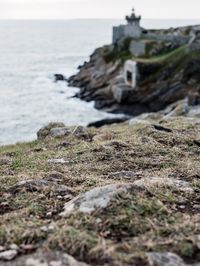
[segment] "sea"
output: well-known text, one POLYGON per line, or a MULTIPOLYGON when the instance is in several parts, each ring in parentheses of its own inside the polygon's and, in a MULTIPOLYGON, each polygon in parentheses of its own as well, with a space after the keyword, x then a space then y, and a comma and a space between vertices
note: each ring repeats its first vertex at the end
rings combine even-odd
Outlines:
MULTIPOLYGON (((86 125, 91 122, 109 117, 115 117, 115 115, 96 110, 93 102, 87 103, 78 99, 73 97, 79 88, 72 88, 68 87, 66 82, 54 82, 54 74, 62 74, 68 77, 77 72, 77 67, 89 59, 89 55, 93 52, 95 48, 111 43, 112 37, 112 26, 124 23, 122 20, 66 20, 48 21, 2 20, 0 23, 0 145, 13 144, 19 142, 30 141, 36 139, 36 132, 42 127, 46 125, 50 122, 64 122, 67 126, 76 125, 86 125)), ((143 20, 141 25, 147 28, 165 28, 189 25, 200 24, 200 20, 143 20)))

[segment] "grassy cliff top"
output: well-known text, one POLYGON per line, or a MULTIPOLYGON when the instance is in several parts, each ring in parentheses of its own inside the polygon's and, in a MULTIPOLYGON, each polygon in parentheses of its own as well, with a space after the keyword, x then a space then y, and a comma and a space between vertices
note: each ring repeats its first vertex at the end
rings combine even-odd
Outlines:
MULTIPOLYGON (((18 256, 38 250, 66 252, 74 257, 91 265, 150 265, 147 254, 151 252, 172 252, 178 255, 188 263, 197 263, 200 259, 199 253, 200 245, 200 163, 199 159, 200 151, 200 124, 198 120, 182 118, 172 118, 167 120, 146 122, 130 126, 126 124, 89 130, 80 135, 71 134, 58 138, 47 137, 43 140, 11 146, 0 147, 0 239, 1 250, 8 250, 14 243, 18 248, 18 256), (128 184, 134 186, 125 193, 121 192, 111 200, 106 208, 98 208, 90 213, 83 213, 75 211, 65 218, 60 216, 65 204, 79 195, 96 187, 112 184, 128 184)), ((15 265, 13 260, 12 264, 3 263, 0 265, 15 265)))

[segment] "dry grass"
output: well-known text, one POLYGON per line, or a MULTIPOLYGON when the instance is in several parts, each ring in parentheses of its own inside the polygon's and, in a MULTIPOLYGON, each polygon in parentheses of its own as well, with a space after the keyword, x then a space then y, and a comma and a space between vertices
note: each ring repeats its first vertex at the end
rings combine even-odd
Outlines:
POLYGON ((29 246, 29 251, 39 248, 62 250, 73 255, 78 259, 85 261, 93 265, 108 263, 110 265, 147 265, 145 253, 149 251, 171 251, 177 253, 187 262, 196 262, 200 260, 199 253, 199 243, 196 236, 200 235, 200 218, 198 206, 200 201, 200 163, 199 159, 200 148, 197 144, 200 139, 200 124, 191 120, 180 118, 160 121, 162 126, 172 129, 171 133, 157 130, 151 125, 138 125, 130 127, 126 124, 103 128, 99 130, 90 129, 89 133, 91 137, 101 135, 98 141, 71 136, 54 139, 47 138, 43 141, 0 147, 0 159, 4 158, 8 162, 0 166, 0 216, 0 244, 6 247, 14 243, 21 247, 21 254, 25 253, 29 246), (132 182, 141 178, 150 176, 169 177, 186 181, 194 188, 196 194, 189 194, 164 187, 160 189, 143 192, 130 192, 117 198, 104 210, 100 210, 90 215, 76 213, 68 218, 60 218, 59 214, 67 201, 79 194, 97 186, 122 182, 132 182), (33 191, 27 189, 14 191, 13 189, 18 181, 30 179, 37 180, 48 180, 55 172, 62 177, 58 184, 50 180, 47 186, 36 186, 33 191), (56 165, 48 164, 48 159, 63 158, 69 163, 65 165, 56 165), (67 195, 62 195, 58 192, 58 188, 63 185, 69 187, 71 192, 67 195), (124 171, 131 171, 132 175, 128 178, 123 175, 124 171), (52 224, 53 230, 44 230, 44 226, 48 227, 52 224), (123 171, 121 175, 115 173, 123 171))

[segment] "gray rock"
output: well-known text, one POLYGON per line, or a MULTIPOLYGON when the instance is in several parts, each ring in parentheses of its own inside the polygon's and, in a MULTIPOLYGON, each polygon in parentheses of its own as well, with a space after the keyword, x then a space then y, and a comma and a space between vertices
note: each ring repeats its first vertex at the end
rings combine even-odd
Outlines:
POLYGON ((52 128, 62 128, 66 126, 62 123, 50 123, 46 126, 45 126, 38 131, 37 134, 38 140, 43 140, 47 137, 48 137, 52 128))
POLYGON ((61 128, 57 127, 59 128, 52 128, 49 133, 50 136, 55 137, 60 137, 65 136, 70 134, 71 132, 70 128, 66 127, 59 127, 61 128))
POLYGON ((49 165, 50 164, 57 164, 64 165, 69 163, 69 161, 67 161, 62 158, 60 159, 50 159, 47 161, 49 165))
POLYGON ((150 266, 186 266, 186 265, 182 259, 180 257, 173 253, 167 252, 163 253, 151 252, 147 254, 150 266))
POLYGON ((9 262, 1 262, 0 266, 89 266, 88 264, 81 262, 77 261, 76 259, 69 255, 65 253, 58 252, 52 251, 48 252, 44 252, 40 251, 41 252, 35 252, 35 253, 19 257, 13 261, 9 262))
POLYGON ((168 187, 172 189, 188 193, 194 193, 194 191, 192 187, 191 187, 189 183, 181 180, 171 178, 163 177, 150 177, 146 178, 143 178, 134 182, 134 185, 139 186, 139 187, 148 189, 155 188, 164 187, 168 187))
POLYGON ((64 124, 58 124, 58 127, 54 126, 56 127, 52 126, 55 124, 50 124, 50 126, 48 126, 45 128, 41 129, 38 133, 38 135, 39 139, 40 139, 44 138, 48 136, 53 137, 60 137, 72 135, 78 137, 88 137, 88 133, 85 127, 81 126, 72 127, 68 127, 62 126, 64 124))
POLYGON ((98 209, 106 208, 115 196, 121 193, 126 192, 133 187, 132 186, 131 184, 126 183, 124 184, 113 184, 102 187, 98 187, 91 190, 77 197, 65 204, 64 209, 64 210, 60 215, 63 217, 67 217, 71 215, 72 213, 77 212, 90 213, 98 209))
POLYGON ((18 252, 18 251, 13 249, 11 250, 7 250, 0 253, 0 260, 8 261, 12 260, 17 256, 18 252))

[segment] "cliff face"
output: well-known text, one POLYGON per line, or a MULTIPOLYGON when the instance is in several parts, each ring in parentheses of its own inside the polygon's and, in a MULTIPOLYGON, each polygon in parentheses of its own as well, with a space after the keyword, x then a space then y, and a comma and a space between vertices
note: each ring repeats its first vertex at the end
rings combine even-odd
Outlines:
POLYGON ((97 49, 92 55, 89 62, 85 63, 80 69, 79 73, 69 79, 69 85, 73 86, 80 87, 80 92, 76 95, 82 99, 88 101, 94 100, 96 108, 114 112, 123 112, 135 115, 145 112, 152 111, 158 111, 170 104, 184 98, 190 94, 199 93, 200 89, 199 85, 200 77, 200 45, 198 33, 198 26, 186 27, 178 29, 171 29, 171 33, 175 34, 175 38, 169 37, 170 31, 151 31, 147 39, 134 40, 130 38, 121 40, 116 46, 107 46, 97 49), (128 59, 137 62, 137 86, 133 89, 125 84, 123 75, 124 69, 124 64, 128 59), (134 51, 137 52, 137 56, 133 55, 134 51))

